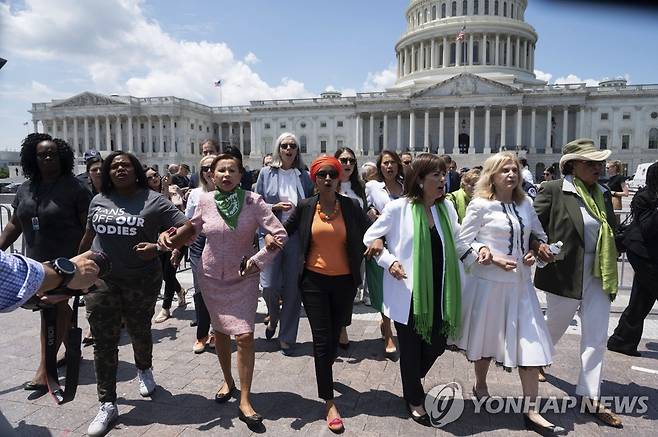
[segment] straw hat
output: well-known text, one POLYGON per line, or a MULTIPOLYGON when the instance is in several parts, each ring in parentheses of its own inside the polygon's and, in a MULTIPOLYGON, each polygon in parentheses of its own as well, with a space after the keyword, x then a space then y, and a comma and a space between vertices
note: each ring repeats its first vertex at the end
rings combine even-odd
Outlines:
POLYGON ((611 150, 600 150, 596 148, 593 139, 582 138, 581 139, 577 139, 565 145, 562 150, 562 156, 559 163, 561 172, 563 169, 565 164, 569 161, 575 160, 588 161, 605 161, 611 154, 611 150))

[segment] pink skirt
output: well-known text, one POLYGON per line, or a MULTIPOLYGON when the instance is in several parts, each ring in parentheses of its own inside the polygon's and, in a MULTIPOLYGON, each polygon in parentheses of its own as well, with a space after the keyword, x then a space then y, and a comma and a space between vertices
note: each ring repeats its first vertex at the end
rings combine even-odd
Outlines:
POLYGON ((259 275, 253 274, 246 277, 227 280, 221 280, 201 274, 199 278, 203 298, 209 313, 213 329, 227 335, 236 335, 254 332, 256 311, 257 312, 259 275))

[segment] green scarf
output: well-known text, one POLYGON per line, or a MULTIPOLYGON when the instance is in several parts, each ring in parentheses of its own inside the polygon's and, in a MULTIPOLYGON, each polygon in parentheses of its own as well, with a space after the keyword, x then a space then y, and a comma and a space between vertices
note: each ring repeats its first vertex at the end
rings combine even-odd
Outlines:
POLYGON ((245 194, 244 190, 238 186, 232 192, 226 193, 216 189, 214 197, 218 211, 224 220, 228 227, 232 230, 236 228, 241 209, 244 202, 245 194))
POLYGON ((606 211, 602 189, 596 184, 593 196, 583 182, 574 176, 573 180, 577 192, 580 196, 589 212, 602 223, 599 232, 596 247, 596 254, 592 273, 596 277, 601 278, 603 285, 603 290, 608 294, 611 301, 615 299, 618 289, 617 252, 614 239, 614 233, 607 221, 606 211))
MULTIPOLYGON (((412 302, 415 330, 425 342, 430 343, 434 318, 434 300, 433 269, 431 253, 431 240, 429 226, 424 206, 421 202, 413 202, 412 206, 413 226, 413 269, 412 302)), ((434 225, 441 226, 443 237, 445 274, 443 284, 443 312, 442 316, 443 322, 442 333, 451 338, 458 338, 461 312, 461 290, 460 275, 455 246, 447 209, 443 203, 436 203, 440 223, 434 225)))
POLYGON ((458 222, 461 224, 464 217, 465 217, 466 209, 471 199, 462 187, 458 190, 447 194, 447 199, 451 201, 455 207, 458 217, 458 222))

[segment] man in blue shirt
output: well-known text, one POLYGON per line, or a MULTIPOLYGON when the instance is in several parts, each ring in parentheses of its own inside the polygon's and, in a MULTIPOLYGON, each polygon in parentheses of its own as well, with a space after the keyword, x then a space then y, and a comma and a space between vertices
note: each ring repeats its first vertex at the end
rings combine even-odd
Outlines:
POLYGON ((67 295, 44 296, 45 292, 57 288, 67 279, 67 288, 74 289, 83 289, 92 285, 98 278, 99 269, 95 262, 87 258, 93 253, 89 252, 76 256, 70 260, 75 266, 71 278, 65 278, 63 273, 55 268, 49 263, 41 263, 21 255, 11 254, 0 252, 0 312, 9 312, 24 304, 29 299, 36 294, 45 303, 53 304, 68 299, 67 295))

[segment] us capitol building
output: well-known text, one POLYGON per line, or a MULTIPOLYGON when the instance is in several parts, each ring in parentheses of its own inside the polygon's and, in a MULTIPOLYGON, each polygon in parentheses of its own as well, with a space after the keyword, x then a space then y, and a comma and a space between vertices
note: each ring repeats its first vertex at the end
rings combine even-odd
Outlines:
POLYGON ((533 27, 523 20, 528 0, 412 0, 405 13, 406 30, 395 46, 397 77, 395 85, 385 91, 362 93, 347 98, 336 92, 325 92, 318 98, 251 101, 249 105, 213 107, 172 96, 158 97, 108 96, 87 92, 65 99, 33 104, 31 110, 34 130, 66 139, 81 156, 89 148, 100 150, 104 155, 113 150, 127 150, 135 153, 142 162, 161 166, 174 162, 186 162, 195 168, 200 157, 200 142, 209 137, 239 147, 251 168, 259 168, 264 154, 272 151, 274 142, 280 133, 290 130, 298 136, 301 150, 307 162, 320 153, 333 153, 338 147, 349 146, 355 150, 361 162, 373 160, 382 149, 421 151, 452 154, 460 167, 476 165, 498 150, 514 150, 526 156, 536 174, 559 160, 562 145, 578 137, 592 137, 601 147, 614 151, 612 157, 628 164, 628 172, 632 174, 638 163, 658 160, 658 85, 628 85, 624 79, 601 82, 596 88, 584 84, 548 85, 534 76, 535 50, 538 36, 533 27))

